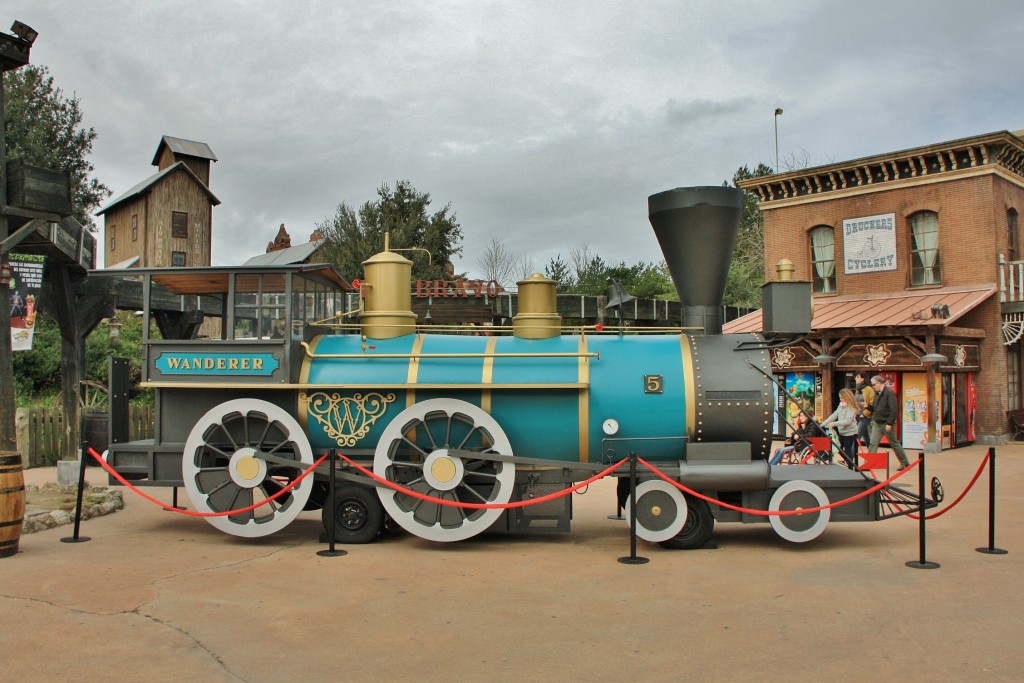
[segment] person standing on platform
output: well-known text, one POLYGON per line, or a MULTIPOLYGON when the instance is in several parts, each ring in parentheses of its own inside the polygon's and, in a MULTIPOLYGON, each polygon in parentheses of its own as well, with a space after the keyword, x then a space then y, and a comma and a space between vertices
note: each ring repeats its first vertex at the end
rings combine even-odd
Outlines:
POLYGON ((853 391, 844 387, 840 392, 839 405, 833 414, 820 423, 823 429, 834 425, 839 435, 839 441, 841 453, 848 465, 852 469, 856 468, 858 463, 857 450, 857 412, 856 401, 853 391))
POLYGON ((901 466, 898 471, 902 471, 910 465, 906 452, 896 435, 895 424, 899 414, 899 403, 893 389, 887 386, 883 377, 877 375, 871 378, 871 384, 876 394, 872 419, 869 452, 877 452, 883 433, 888 440, 889 445, 896 454, 901 466))

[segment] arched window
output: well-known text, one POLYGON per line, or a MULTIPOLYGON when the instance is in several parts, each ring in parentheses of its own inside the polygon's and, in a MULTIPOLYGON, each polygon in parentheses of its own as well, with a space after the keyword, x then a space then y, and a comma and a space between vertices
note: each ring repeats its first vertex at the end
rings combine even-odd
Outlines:
POLYGON ((938 216, 935 212, 923 211, 913 214, 910 218, 911 246, 911 286, 941 284, 938 221, 938 216))
POLYGON ((836 293, 835 260, 834 229, 829 226, 819 226, 812 229, 809 233, 812 260, 813 280, 813 293, 836 293))
POLYGON ((1018 211, 1012 208, 1007 210, 1007 231, 1008 261, 1015 261, 1020 258, 1018 251, 1018 211))

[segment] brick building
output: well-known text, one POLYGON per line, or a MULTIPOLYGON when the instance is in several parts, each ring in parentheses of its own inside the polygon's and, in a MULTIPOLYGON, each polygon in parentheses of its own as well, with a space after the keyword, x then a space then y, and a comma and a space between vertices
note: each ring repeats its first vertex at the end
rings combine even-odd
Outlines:
MULTIPOLYGON (((776 279, 776 264, 784 258, 793 262, 795 279, 811 282, 814 298, 813 333, 772 351, 773 368, 793 387, 799 385, 806 401, 810 393, 818 415, 833 411, 839 388, 852 385, 857 369, 885 376, 901 397, 901 435, 907 448, 943 449, 971 442, 1001 443, 1010 429, 1006 411, 1022 407, 1022 249, 1017 218, 1024 207, 1024 130, 1013 134, 1005 131, 742 181, 739 186, 756 194, 764 214, 767 279, 776 279), (927 419, 930 404, 941 421, 927 419)), ((727 324, 726 331, 760 331, 760 311, 727 324)))

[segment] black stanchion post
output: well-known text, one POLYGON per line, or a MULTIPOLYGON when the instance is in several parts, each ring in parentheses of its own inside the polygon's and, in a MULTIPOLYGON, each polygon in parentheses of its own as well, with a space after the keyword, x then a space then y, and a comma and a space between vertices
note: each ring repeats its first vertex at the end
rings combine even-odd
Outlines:
POLYGON ((976 548, 977 552, 988 554, 994 554, 998 555, 1007 554, 1007 550, 995 547, 995 496, 996 476, 995 472, 996 468, 996 451, 994 447, 990 447, 988 454, 989 458, 989 534, 988 539, 989 545, 986 547, 976 548))
POLYGON ((328 457, 330 462, 329 469, 329 509, 328 513, 329 527, 327 531, 329 542, 329 549, 317 551, 317 555, 325 557, 334 557, 347 555, 347 550, 335 550, 335 530, 336 526, 335 522, 336 506, 335 498, 336 482, 335 478, 336 466, 336 449, 330 449, 328 457))
POLYGON ((631 507, 630 524, 630 556, 626 557, 621 557, 618 561, 625 564, 644 564, 649 562, 648 558, 636 556, 637 546, 636 523, 637 513, 636 484, 636 476, 637 454, 632 451, 629 456, 629 479, 631 507))
POLYGON ((616 480, 616 514, 608 516, 608 519, 617 520, 623 520, 624 518, 622 513, 623 503, 628 493, 628 481, 622 477, 618 477, 616 480))
POLYGON ((926 569, 932 569, 941 567, 938 563, 926 561, 926 518, 924 502, 925 500, 925 456, 923 451, 919 458, 918 467, 919 499, 918 511, 919 519, 919 542, 920 556, 919 560, 906 562, 906 566, 913 568, 926 569))
POLYGON ((171 508, 164 508, 164 510, 172 511, 175 510, 184 510, 188 508, 178 505, 178 487, 173 487, 172 496, 172 501, 171 508))
POLYGON ((89 445, 88 441, 82 441, 79 459, 80 465, 76 503, 73 536, 61 538, 61 542, 68 543, 72 543, 85 542, 91 540, 90 537, 83 537, 79 535, 83 500, 85 477, 85 460, 89 449, 89 445))

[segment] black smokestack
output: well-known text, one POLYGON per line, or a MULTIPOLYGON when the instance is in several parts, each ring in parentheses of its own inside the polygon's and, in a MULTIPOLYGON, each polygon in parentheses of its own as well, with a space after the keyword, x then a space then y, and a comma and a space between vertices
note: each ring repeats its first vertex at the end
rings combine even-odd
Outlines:
POLYGON ((740 189, 716 186, 675 188, 649 196, 649 216, 682 304, 682 326, 702 327, 706 335, 721 334, 723 323, 722 305, 728 272, 738 232, 744 195, 740 189))

